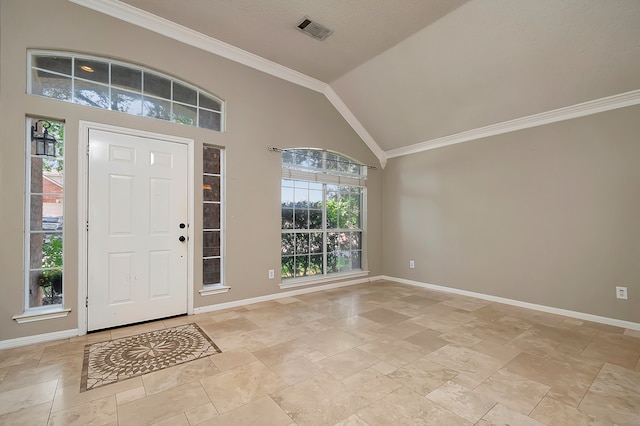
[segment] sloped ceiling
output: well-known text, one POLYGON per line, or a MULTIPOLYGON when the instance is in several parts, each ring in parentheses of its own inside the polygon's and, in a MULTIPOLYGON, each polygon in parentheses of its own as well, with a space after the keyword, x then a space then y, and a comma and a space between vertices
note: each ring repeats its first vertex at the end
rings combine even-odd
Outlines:
POLYGON ((123 2, 169 20, 327 83, 331 82, 354 68, 395 45, 409 36, 436 21, 469 0, 256 0, 123 0, 123 2), (335 31, 330 37, 321 42, 302 33, 296 27, 306 16, 335 31))
MULTIPOLYGON (((90 7, 103 3, 109 7, 125 4, 142 12, 123 18, 135 23, 136 17, 158 17, 258 56, 303 76, 292 80, 325 93, 384 164, 385 157, 409 153, 415 147, 427 149, 431 142, 463 135, 530 117, 532 123, 544 123, 538 117, 552 111, 622 95, 623 102, 609 102, 609 108, 640 103, 640 0, 349 0, 69 0, 90 7), (305 15, 336 31, 321 43, 294 28, 305 15)), ((596 113, 598 108, 581 108, 596 113)), ((570 112, 556 117, 572 117, 570 112)), ((503 126, 502 132, 512 128, 503 126)))

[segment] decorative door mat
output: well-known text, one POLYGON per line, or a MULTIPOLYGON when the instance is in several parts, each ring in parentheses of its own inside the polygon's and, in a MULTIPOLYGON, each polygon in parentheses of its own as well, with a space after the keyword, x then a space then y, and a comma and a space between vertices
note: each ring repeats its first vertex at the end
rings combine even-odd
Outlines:
POLYGON ((86 345, 84 352, 84 358, 80 390, 82 392, 177 365, 222 352, 216 345, 195 323, 144 333, 138 335, 86 345))

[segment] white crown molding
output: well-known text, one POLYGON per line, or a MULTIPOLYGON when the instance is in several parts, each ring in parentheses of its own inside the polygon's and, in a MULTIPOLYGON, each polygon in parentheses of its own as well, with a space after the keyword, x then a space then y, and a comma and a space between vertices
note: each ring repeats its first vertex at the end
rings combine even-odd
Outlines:
POLYGON ((68 0, 74 3, 135 25, 195 47, 274 76, 317 92, 323 92, 326 83, 243 50, 226 43, 160 17, 117 0, 68 0))
POLYGON ((323 93, 378 158, 383 168, 386 162, 385 153, 328 84, 299 72, 266 59, 259 56, 160 17, 117 0, 68 0, 71 2, 149 30, 219 56, 252 68, 281 79, 317 92, 323 93))
POLYGON ((433 149, 511 132, 558 122, 625 107, 640 104, 640 89, 627 92, 545 112, 471 130, 435 139, 404 147, 386 151, 386 158, 393 158, 417 153, 433 149))
POLYGON ((542 305, 480 293, 473 292, 450 287, 441 286, 417 281, 387 276, 380 277, 385 280, 394 282, 416 286, 432 290, 472 297, 480 299, 544 312, 594 322, 600 323, 632 330, 640 330, 640 323, 634 322, 569 310, 542 305))
POLYGON ((331 86, 327 85, 323 93, 334 107, 351 126, 379 160, 383 169, 385 166, 387 157, 385 153, 366 129, 355 116, 333 89, 331 86))

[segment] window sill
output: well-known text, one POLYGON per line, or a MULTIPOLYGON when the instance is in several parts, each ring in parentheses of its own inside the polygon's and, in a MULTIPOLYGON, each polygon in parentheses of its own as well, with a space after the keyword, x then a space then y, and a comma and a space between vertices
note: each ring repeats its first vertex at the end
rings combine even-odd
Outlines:
POLYGON ((59 306, 60 307, 27 310, 22 314, 13 316, 12 319, 20 324, 32 322, 66 317, 71 311, 70 307, 66 309, 59 306))
POLYGON ((220 284, 216 284, 218 285, 212 285, 202 288, 204 289, 199 290, 200 295, 202 296, 206 296, 225 293, 229 291, 230 287, 220 284))
POLYGON ((332 274, 327 276, 323 276, 319 278, 303 278, 287 279, 281 282, 278 286, 282 289, 289 289, 291 288, 308 286, 322 283, 367 276, 369 275, 369 271, 356 271, 354 272, 348 272, 344 273, 332 274))

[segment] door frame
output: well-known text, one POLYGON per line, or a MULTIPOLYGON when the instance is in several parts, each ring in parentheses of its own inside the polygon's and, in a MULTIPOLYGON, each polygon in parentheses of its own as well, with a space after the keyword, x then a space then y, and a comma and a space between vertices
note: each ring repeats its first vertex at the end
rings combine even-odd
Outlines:
POLYGON ((89 130, 96 130, 154 139, 187 145, 187 182, 188 188, 187 192, 188 214, 187 242, 188 248, 187 271, 187 314, 192 315, 194 310, 193 303, 194 281, 193 283, 194 251, 194 152, 195 141, 191 139, 169 135, 81 120, 79 123, 78 148, 78 284, 77 288, 78 296, 77 308, 78 316, 78 335, 87 335, 88 325, 88 310, 86 302, 88 291, 88 214, 89 158, 88 154, 89 144, 89 130))

